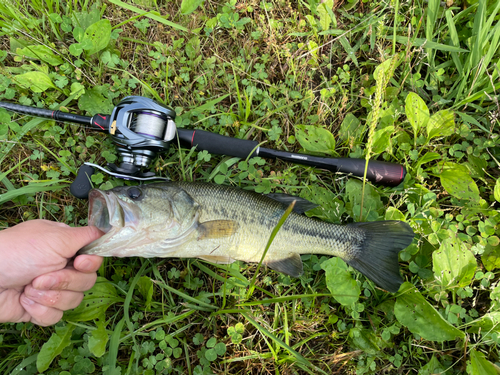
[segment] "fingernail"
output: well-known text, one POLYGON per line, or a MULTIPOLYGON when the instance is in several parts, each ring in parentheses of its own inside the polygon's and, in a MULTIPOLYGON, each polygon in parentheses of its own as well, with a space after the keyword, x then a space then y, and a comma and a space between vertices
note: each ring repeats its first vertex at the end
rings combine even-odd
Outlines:
POLYGON ((30 306, 34 304, 35 302, 24 295, 22 298, 22 302, 27 305, 31 305, 30 306))
POLYGON ((45 295, 45 291, 32 288, 26 288, 25 290, 25 294, 31 297, 36 299, 37 298, 43 297, 45 295))
POLYGON ((84 271, 89 270, 90 270, 92 266, 92 262, 90 260, 86 259, 80 263, 79 268, 84 271))

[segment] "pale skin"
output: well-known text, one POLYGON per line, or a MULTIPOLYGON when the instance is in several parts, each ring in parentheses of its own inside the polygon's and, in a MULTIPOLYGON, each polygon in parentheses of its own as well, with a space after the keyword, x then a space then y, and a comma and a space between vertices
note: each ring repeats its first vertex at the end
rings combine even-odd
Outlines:
POLYGON ((103 232, 95 227, 71 227, 65 224, 44 220, 31 220, 0 231, 0 322, 30 322, 42 326, 49 326, 58 322, 62 317, 64 311, 75 308, 80 304, 83 298, 83 292, 89 290, 95 283, 97 276, 96 272, 102 263, 102 257, 94 255, 78 255, 71 261, 79 249, 102 236, 103 232))

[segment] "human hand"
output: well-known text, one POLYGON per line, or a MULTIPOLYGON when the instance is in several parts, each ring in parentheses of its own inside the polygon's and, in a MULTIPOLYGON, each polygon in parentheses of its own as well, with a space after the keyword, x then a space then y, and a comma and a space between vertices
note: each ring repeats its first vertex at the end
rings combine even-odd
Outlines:
POLYGON ((63 311, 77 307, 83 299, 83 293, 94 285, 97 277, 96 273, 102 262, 102 258, 95 255, 78 255, 73 262, 69 261, 79 249, 102 236, 102 232, 95 227, 71 227, 65 224, 44 220, 31 220, 7 229, 0 231, 0 322, 25 322, 29 321, 42 326, 47 326, 57 323, 62 317, 63 311))

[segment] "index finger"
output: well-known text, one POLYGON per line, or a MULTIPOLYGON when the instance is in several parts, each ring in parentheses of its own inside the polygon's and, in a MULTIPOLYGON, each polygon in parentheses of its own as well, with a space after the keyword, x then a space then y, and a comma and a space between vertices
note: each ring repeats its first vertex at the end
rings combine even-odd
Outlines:
POLYGON ((32 283, 33 288, 41 290, 65 290, 83 292, 92 288, 97 279, 97 274, 94 272, 91 273, 81 272, 71 267, 66 268, 58 271, 48 273, 35 278, 32 283))

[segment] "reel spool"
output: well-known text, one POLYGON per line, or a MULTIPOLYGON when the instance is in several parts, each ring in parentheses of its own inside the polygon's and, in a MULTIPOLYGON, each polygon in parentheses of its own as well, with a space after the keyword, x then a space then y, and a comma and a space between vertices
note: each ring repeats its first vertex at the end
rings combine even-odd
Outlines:
POLYGON ((154 172, 143 172, 149 165, 158 153, 163 153, 167 151, 171 142, 175 137, 176 133, 175 118, 175 113, 172 109, 163 106, 147 98, 136 96, 130 96, 125 98, 116 106, 111 115, 109 131, 113 141, 116 145, 120 162, 119 166, 112 164, 107 164, 113 172, 138 177, 148 177, 153 176, 154 172))

